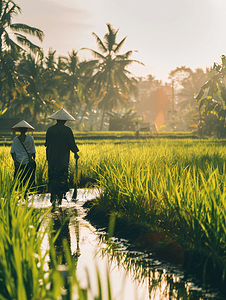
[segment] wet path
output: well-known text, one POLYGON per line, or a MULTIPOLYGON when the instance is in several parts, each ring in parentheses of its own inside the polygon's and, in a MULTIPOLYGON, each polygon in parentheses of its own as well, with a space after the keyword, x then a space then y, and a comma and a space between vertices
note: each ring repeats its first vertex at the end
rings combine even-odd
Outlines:
MULTIPOLYGON (((66 238, 70 244, 71 252, 75 258, 75 262, 77 265, 77 275, 79 280, 84 288, 87 284, 86 270, 87 268, 91 281, 92 289, 95 294, 97 290, 96 269, 97 267, 101 276, 103 288, 107 287, 106 271, 108 267, 110 271, 111 284, 113 299, 120 300, 144 300, 149 299, 154 300, 185 299, 217 299, 216 295, 205 293, 200 289, 191 281, 184 281, 184 276, 183 272, 169 264, 163 263, 157 260, 149 253, 135 252, 127 250, 127 241, 121 241, 117 239, 112 239, 111 243, 105 241, 105 229, 97 231, 89 222, 84 219, 86 211, 82 206, 85 201, 93 199, 99 194, 97 190, 88 190, 78 189, 78 201, 75 203, 70 201, 73 192, 67 194, 67 200, 63 200, 62 204, 54 213, 50 213, 47 218, 52 218, 54 227, 56 230, 62 227, 59 239, 66 238)), ((33 201, 32 205, 37 209, 47 209, 51 207, 50 198, 50 194, 33 196, 33 201)), ((59 253, 63 254, 61 243, 56 243, 56 249, 59 253)), ((48 245, 48 240, 46 239, 43 249, 43 252, 48 245)), ((62 257, 62 264, 65 262, 62 257)), ((107 291, 103 290, 106 296, 107 291)))

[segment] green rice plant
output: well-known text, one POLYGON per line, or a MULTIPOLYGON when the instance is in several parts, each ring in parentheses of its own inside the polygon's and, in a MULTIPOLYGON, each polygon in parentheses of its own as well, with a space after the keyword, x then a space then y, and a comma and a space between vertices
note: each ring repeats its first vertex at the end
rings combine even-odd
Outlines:
POLYGON ((95 203, 99 210, 108 212, 109 216, 113 210, 119 218, 123 217, 130 223, 145 224, 149 230, 158 230, 158 219, 162 221, 163 229, 177 239, 185 251, 199 252, 206 262, 210 258, 221 270, 226 271, 226 255, 225 251, 226 241, 225 219, 226 215, 225 206, 225 163, 226 153, 222 144, 198 142, 192 144, 188 141, 160 141, 152 142, 134 143, 132 147, 125 145, 114 145, 111 151, 102 156, 100 163, 96 168, 101 194, 95 203))
MULTIPOLYGON (((219 253, 223 248, 222 244, 225 238, 225 195, 225 166, 226 152, 224 141, 220 142, 212 140, 175 140, 157 139, 159 140, 123 141, 114 143, 107 141, 95 144, 79 144, 80 153, 79 164, 79 177, 93 178, 97 180, 102 194, 96 202, 100 209, 111 212, 112 210, 125 217, 132 222, 142 223, 156 230, 159 218, 163 222, 168 231, 188 248, 203 249, 203 243, 208 244, 219 253)), ((45 161, 45 146, 37 146, 36 159, 37 163, 36 178, 38 185, 47 185, 48 181, 47 172, 47 165, 45 161)), ((13 164, 7 147, 2 147, 0 151, 0 160, 3 162, 0 167, 0 176, 4 173, 9 183, 13 181, 13 164)), ((75 162, 72 155, 70 163, 71 176, 75 176, 75 162)), ((1 180, 2 190, 6 191, 5 183, 1 180)))
MULTIPOLYGON (((32 209, 28 209, 28 203, 27 199, 24 203, 20 202, 20 193, 12 189, 10 197, 1 198, 0 219, 1 220, 0 225, 1 234, 0 239, 0 288, 2 299, 29 299, 31 294, 32 295, 36 294, 38 297, 40 290, 39 285, 40 285, 39 281, 43 279, 45 271, 44 270, 45 256, 41 256, 41 245, 43 241, 44 233, 40 232, 37 233, 39 226, 39 221, 41 216, 41 212, 36 212, 32 209)), ((24 195, 24 190, 20 192, 24 195)))
POLYGON ((37 146, 36 149, 37 153, 36 154, 36 174, 35 178, 36 186, 40 186, 39 187, 43 186, 43 187, 47 185, 48 181, 48 164, 46 160, 46 154, 45 147, 43 146, 37 146))
MULTIPOLYGON (((92 291, 87 276, 88 285, 85 289, 81 287, 76 275, 76 265, 72 257, 66 240, 64 242, 64 249, 67 266, 65 279, 59 267, 59 263, 56 257, 56 252, 54 242, 58 233, 52 232, 51 222, 46 222, 48 216, 52 208, 45 210, 37 210, 33 208, 32 204, 25 195, 26 187, 21 184, 19 175, 14 181, 9 179, 9 173, 5 172, 6 168, 1 167, 0 172, 1 179, 5 183, 0 186, 5 189, 0 191, 1 200, 0 208, 0 299, 4 300, 15 299, 21 300, 32 299, 75 299, 75 295, 79 295, 77 299, 84 300, 89 300, 88 296, 92 291), (48 236, 50 246, 43 251, 43 245, 45 236, 48 236)), ((102 295, 103 283, 97 270, 98 288, 99 294, 95 299, 103 300, 102 295)), ((108 299, 112 300, 110 284, 108 273, 107 285, 108 287, 108 299)))

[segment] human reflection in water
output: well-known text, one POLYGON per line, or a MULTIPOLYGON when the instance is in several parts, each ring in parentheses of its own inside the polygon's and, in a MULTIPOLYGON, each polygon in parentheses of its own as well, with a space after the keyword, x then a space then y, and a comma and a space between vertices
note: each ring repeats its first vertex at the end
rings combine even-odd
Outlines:
POLYGON ((77 219, 77 208, 69 208, 71 209, 65 208, 60 207, 52 213, 53 233, 54 236, 57 235, 57 237, 54 244, 55 246, 57 262, 60 266, 66 264, 66 260, 64 251, 63 242, 66 240, 71 250, 72 257, 75 259, 76 263, 80 254, 79 241, 79 222, 77 219), (76 243, 76 247, 74 246, 76 243))

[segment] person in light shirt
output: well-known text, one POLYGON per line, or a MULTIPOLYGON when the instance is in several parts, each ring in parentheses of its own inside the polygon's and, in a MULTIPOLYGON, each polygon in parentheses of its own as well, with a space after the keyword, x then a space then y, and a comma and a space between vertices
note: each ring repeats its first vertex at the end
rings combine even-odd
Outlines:
POLYGON ((18 177, 23 185, 28 183, 27 190, 35 183, 35 173, 36 169, 35 156, 36 151, 33 137, 29 135, 26 135, 27 131, 33 131, 34 129, 30 124, 23 120, 12 127, 12 130, 20 132, 19 136, 14 137, 12 144, 10 153, 14 162, 15 169, 14 174, 14 179, 18 177))

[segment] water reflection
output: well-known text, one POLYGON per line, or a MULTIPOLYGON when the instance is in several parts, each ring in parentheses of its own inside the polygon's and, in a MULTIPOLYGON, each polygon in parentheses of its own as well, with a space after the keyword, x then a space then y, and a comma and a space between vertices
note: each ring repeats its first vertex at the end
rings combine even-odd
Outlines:
MULTIPOLYGON (((185 280, 183 272, 169 264, 165 264, 157 260, 157 258, 149 253, 134 251, 129 251, 129 245, 126 240, 121 240, 115 239, 107 240, 107 236, 105 232, 98 231, 83 218, 86 214, 82 206, 87 199, 95 198, 97 192, 78 190, 79 200, 76 204, 69 201, 63 201, 62 206, 55 211, 48 214, 46 222, 46 226, 48 226, 50 217, 52 219, 53 229, 53 236, 57 232, 59 233, 55 242, 58 263, 65 264, 65 258, 63 248, 63 241, 67 240, 72 255, 74 256, 78 276, 82 283, 84 277, 83 272, 84 267, 88 267, 90 273, 92 269, 92 261, 98 260, 98 264, 105 261, 110 265, 111 274, 116 273, 112 283, 113 288, 117 290, 117 286, 122 284, 123 279, 120 273, 126 274, 126 277, 139 289, 145 289, 145 295, 148 296, 137 299, 165 300, 184 299, 195 300, 224 299, 212 294, 208 294, 193 284, 192 281, 185 280)), ((38 209, 49 209, 51 205, 48 194, 42 197, 36 196, 31 204, 38 209)), ((132 285, 128 285, 130 290, 125 290, 125 297, 112 297, 115 299, 133 299, 131 295, 128 298, 129 293, 133 293, 132 289, 132 285)), ((102 266, 105 270, 106 264, 103 263, 102 266)), ((47 243, 42 248, 48 247, 47 243)), ((70 195, 66 198, 70 199, 70 195)), ((113 290, 113 293, 118 292, 113 290)))
POLYGON ((66 264, 66 261, 63 244, 66 240, 71 250, 71 253, 75 260, 77 260, 80 254, 79 241, 79 222, 77 218, 78 212, 76 208, 60 207, 53 211, 52 215, 53 237, 55 236, 55 241, 54 246, 55 244, 56 253, 58 264, 66 264), (73 244, 77 245, 75 249, 72 248, 72 235, 73 237, 73 244))
POLYGON ((107 240, 107 235, 101 233, 100 238, 100 244, 107 243, 107 248, 101 248, 102 256, 105 257, 106 255, 113 265, 116 265, 120 268, 124 268, 127 275, 132 277, 133 280, 138 282, 139 285, 146 283, 148 287, 149 300, 158 300, 160 299, 165 300, 172 299, 170 300, 178 299, 197 300, 222 299, 217 293, 204 291, 200 288, 196 286, 191 282, 185 280, 183 272, 175 267, 167 263, 159 262, 156 257, 149 253, 132 251, 128 251, 129 246, 125 240, 120 241, 116 239, 107 240))

